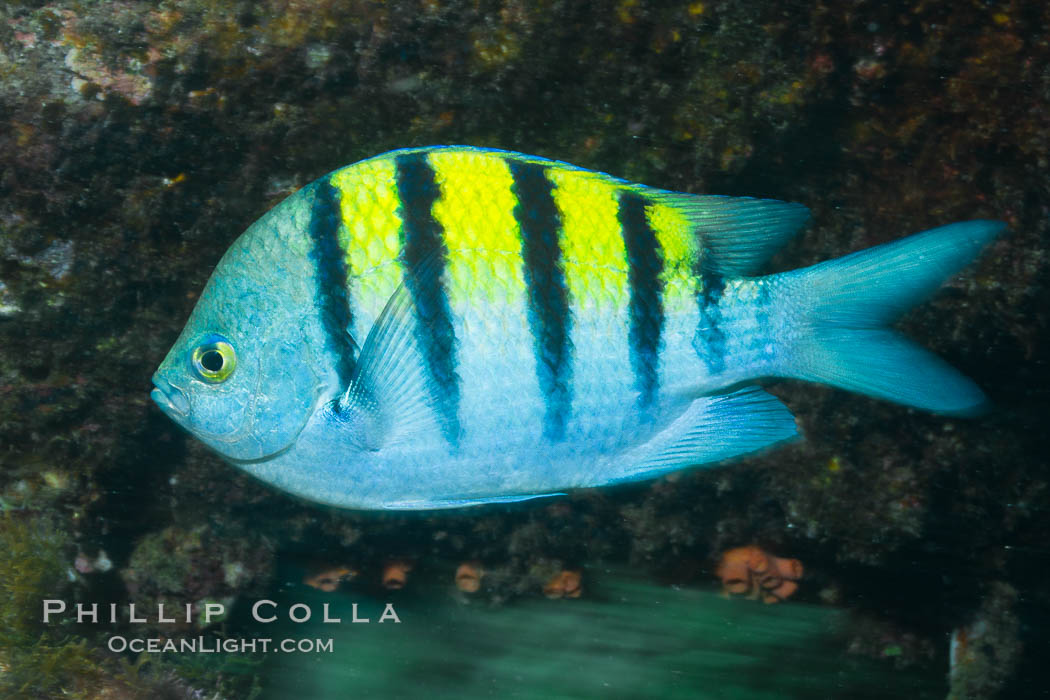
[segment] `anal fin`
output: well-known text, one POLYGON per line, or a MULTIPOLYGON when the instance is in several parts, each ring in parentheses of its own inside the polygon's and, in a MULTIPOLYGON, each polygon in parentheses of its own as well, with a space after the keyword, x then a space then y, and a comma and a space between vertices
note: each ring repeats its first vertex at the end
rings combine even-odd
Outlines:
POLYGON ((708 465, 751 453, 799 437, 794 417, 785 405, 772 395, 757 387, 750 387, 730 394, 697 398, 677 419, 647 442, 625 453, 615 461, 617 472, 599 476, 596 485, 643 480, 689 466, 708 465))
POLYGON ((452 498, 429 500, 424 499, 416 500, 393 502, 384 505, 384 509, 397 510, 412 510, 445 509, 492 504, 509 504, 528 500, 567 495, 560 492, 552 493, 483 497, 474 497, 452 498))

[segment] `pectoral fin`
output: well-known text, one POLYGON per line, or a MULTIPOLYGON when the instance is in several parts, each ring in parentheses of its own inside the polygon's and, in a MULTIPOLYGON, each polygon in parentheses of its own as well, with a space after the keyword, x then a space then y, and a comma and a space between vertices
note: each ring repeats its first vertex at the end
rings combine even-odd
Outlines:
MULTIPOLYGON (((337 403, 336 413, 352 424, 362 446, 375 451, 388 444, 431 430, 442 429, 440 413, 434 410, 436 391, 420 344, 414 298, 405 284, 401 284, 388 301, 366 337, 348 387, 337 403)), ((417 280, 436 273, 436 265, 425 264, 414 274, 417 280)))

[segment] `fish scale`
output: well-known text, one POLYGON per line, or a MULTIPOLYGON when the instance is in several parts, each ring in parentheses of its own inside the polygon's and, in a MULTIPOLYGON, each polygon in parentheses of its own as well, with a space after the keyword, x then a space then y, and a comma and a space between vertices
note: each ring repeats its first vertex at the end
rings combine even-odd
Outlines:
POLYGON ((448 251, 446 280, 458 347, 457 373, 463 389, 459 423, 468 439, 498 418, 499 424, 517 426, 521 436, 541 433, 544 397, 532 371, 534 340, 527 322, 527 295, 520 229, 513 213, 517 200, 513 192, 514 181, 507 163, 501 159, 487 158, 479 154, 446 153, 432 153, 428 159, 443 193, 434 207, 434 217, 443 227, 445 245, 448 251), (508 397, 496 407, 492 405, 492 395, 508 397), (504 309, 501 314, 491 314, 492 307, 504 309))
POLYGON ((514 193, 517 199, 513 214, 518 221, 525 282, 528 289, 528 322, 536 348, 535 364, 538 388, 544 400, 543 437, 553 441, 563 439, 572 401, 572 324, 561 247, 558 243, 558 232, 561 228, 560 215, 553 197, 553 183, 546 177, 545 167, 532 163, 508 161, 514 182, 514 193))
MULTIPOLYGON (((547 413, 541 433, 564 436, 571 413, 591 438, 596 426, 583 424, 607 404, 603 394, 619 394, 626 407, 643 397, 650 403, 658 385, 664 279, 695 266, 697 248, 680 242, 688 238, 687 221, 668 215, 668 206, 647 216, 645 199, 624 183, 601 174, 503 153, 448 149, 425 154, 440 192, 429 211, 440 227, 447 269, 445 279, 457 345, 456 373, 470 372, 476 383, 458 380, 483 398, 471 405, 472 415, 484 415, 492 390, 527 395, 547 413), (550 205, 559 228, 549 246, 542 247, 533 264, 557 270, 565 281, 566 299, 556 308, 536 303, 524 314, 527 302, 525 243, 514 209, 520 206, 511 165, 523 170, 530 167, 549 184, 550 205), (635 223, 650 235, 637 246, 639 259, 649 250, 643 282, 630 279, 632 272, 619 199, 626 196, 636 205, 635 223), (504 340, 499 346, 475 337, 486 330, 481 322, 493 313, 472 314, 469 307, 494 303, 505 319, 499 328, 504 340), (571 407, 569 378, 576 364, 584 390, 574 412, 571 407), (665 262, 652 222, 658 227, 660 240, 669 242, 677 257, 665 262), (527 328, 517 321, 528 316, 549 318, 551 323, 527 328), (529 365, 541 365, 531 386, 520 370, 529 365), (639 301, 632 292, 645 284, 653 289, 639 301), (563 328, 554 328, 554 341, 544 335, 559 319, 563 328), (569 318, 579 319, 570 333, 569 318), (493 380, 510 376, 511 382, 493 380)), ((403 199, 396 209, 389 205, 397 194, 397 164, 384 166, 368 161, 336 172, 331 178, 343 191, 341 242, 352 272, 349 279, 354 315, 373 320, 405 275, 403 244, 391 245, 409 206, 403 199), (354 263, 354 253, 363 248, 367 259, 354 263), (368 291, 367 295, 352 293, 355 284, 368 291), (367 229, 361 226, 356 217, 370 219, 367 229), (399 275, 391 275, 390 264, 401 267, 399 275), (361 198, 358 188, 375 194, 361 198), (385 214, 377 221, 376 208, 385 214)), ((555 282, 541 277, 531 289, 550 290, 555 282)), ((691 305, 679 305, 676 310, 690 321, 694 314, 691 305)), ((459 430, 472 422, 463 417, 459 430)), ((689 352, 680 342, 674 349, 689 352)))
POLYGON ((295 495, 342 507, 420 509, 506 502, 559 493, 567 489, 646 479, 691 465, 717 464, 797 437, 794 418, 782 403, 755 384, 764 377, 804 378, 943 413, 969 414, 984 404, 983 394, 968 379, 887 327, 898 314, 932 293, 946 276, 966 265, 1003 227, 1000 222, 976 221, 950 225, 803 269, 758 277, 762 264, 806 221, 805 207, 770 200, 682 194, 646 187, 556 161, 491 149, 440 147, 395 151, 339 169, 292 195, 248 229, 221 259, 184 330, 154 376, 153 397, 162 410, 237 467, 295 495))

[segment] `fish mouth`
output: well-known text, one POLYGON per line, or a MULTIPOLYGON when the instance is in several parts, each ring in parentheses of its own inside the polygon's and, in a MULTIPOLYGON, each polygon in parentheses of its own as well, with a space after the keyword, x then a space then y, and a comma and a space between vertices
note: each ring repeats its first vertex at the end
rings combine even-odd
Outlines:
POLYGON ((155 387, 150 394, 154 402, 167 414, 174 419, 187 419, 190 409, 190 403, 183 391, 174 386, 164 378, 155 375, 152 380, 155 387))

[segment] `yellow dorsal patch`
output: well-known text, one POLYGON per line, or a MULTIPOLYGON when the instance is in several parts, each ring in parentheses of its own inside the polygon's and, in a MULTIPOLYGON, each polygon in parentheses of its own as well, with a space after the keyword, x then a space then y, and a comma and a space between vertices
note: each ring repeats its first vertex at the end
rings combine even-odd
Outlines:
POLYGON ((599 174, 586 171, 551 168, 548 175, 555 185, 553 196, 562 220, 560 239, 565 278, 572 302, 578 309, 593 308, 615 309, 626 307, 629 298, 626 251, 618 215, 618 187, 599 174))
POLYGON ((331 182, 339 191, 342 222, 338 233, 340 246, 345 251, 350 290, 357 308, 372 317, 377 315, 401 282, 401 271, 397 261, 400 250, 399 233, 401 225, 394 159, 384 158, 368 160, 342 169, 332 175, 331 182))
POLYGON ((503 302, 524 296, 526 290, 521 254, 520 230, 514 214, 517 198, 513 190, 513 179, 505 157, 491 153, 445 150, 432 152, 428 157, 442 194, 432 208, 433 217, 442 227, 447 253, 448 295, 453 304, 478 301, 503 302))
POLYGON ((664 285, 663 292, 665 311, 674 312, 692 308, 696 302, 696 296, 699 292, 695 268, 698 257, 698 247, 696 237, 687 219, 677 208, 658 202, 647 206, 647 219, 650 226, 654 231, 662 252, 663 268, 660 274, 660 279, 664 285))

